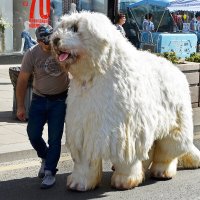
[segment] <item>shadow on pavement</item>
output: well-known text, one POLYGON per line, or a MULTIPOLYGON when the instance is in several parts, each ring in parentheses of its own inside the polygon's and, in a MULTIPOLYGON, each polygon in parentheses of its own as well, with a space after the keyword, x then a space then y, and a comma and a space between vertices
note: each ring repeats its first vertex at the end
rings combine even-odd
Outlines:
POLYGON ((3 199, 8 200, 45 200, 45 199, 52 200, 58 200, 56 199, 63 200, 67 200, 65 199, 73 200, 86 199, 101 198, 105 197, 104 193, 109 191, 112 190, 109 185, 110 181, 106 180, 103 181, 101 186, 95 190, 93 191, 83 193, 77 192, 72 192, 67 190, 66 187, 66 178, 68 174, 57 174, 56 180, 56 184, 53 188, 46 190, 42 190, 38 187, 40 187, 41 180, 37 178, 31 178, 27 177, 27 178, 13 180, 5 181, 1 181, 0 184, 0 197, 3 197, 3 199))
MULTIPOLYGON (((76 192, 68 191, 66 188, 66 177, 70 174, 57 174, 56 180, 56 184, 53 188, 46 190, 42 190, 38 187, 40 187, 41 180, 37 177, 33 178, 25 177, 27 178, 5 181, 1 181, 0 184, 0 197, 3 197, 3 199, 8 200, 63 200, 83 200, 101 198, 105 198, 109 196, 109 192, 119 192, 119 191, 111 188, 110 185, 110 181, 112 174, 112 172, 103 172, 103 176, 101 184, 99 187, 92 191, 86 192, 76 192)), ((149 179, 148 179, 139 187, 148 185, 153 184, 157 181, 149 179)))

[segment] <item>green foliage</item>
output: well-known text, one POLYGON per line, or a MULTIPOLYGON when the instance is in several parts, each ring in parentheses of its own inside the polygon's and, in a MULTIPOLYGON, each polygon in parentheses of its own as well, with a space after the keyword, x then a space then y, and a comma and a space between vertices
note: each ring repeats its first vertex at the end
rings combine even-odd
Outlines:
POLYGON ((180 58, 177 57, 175 52, 166 52, 162 53, 158 53, 157 55, 165 58, 173 63, 177 64, 180 63, 180 58))
MULTIPOLYGON (((178 64, 185 63, 181 61, 180 58, 177 57, 175 53, 176 52, 166 52, 164 53, 157 53, 156 55, 163 57, 175 64, 178 64)), ((190 56, 190 57, 185 58, 185 61, 193 62, 197 62, 200 63, 200 53, 192 53, 190 56)))
POLYGON ((8 21, 7 23, 7 19, 6 21, 1 15, 0 18, 0 29, 3 33, 4 32, 6 28, 11 27, 12 27, 10 23, 8 21))
POLYGON ((189 58, 187 58, 184 60, 191 62, 200 62, 200 54, 198 53, 192 53, 189 58))

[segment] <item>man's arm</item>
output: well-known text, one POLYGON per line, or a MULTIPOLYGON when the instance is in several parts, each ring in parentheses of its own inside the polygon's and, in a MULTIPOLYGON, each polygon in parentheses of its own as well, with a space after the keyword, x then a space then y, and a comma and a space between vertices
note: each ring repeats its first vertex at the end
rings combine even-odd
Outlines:
POLYGON ((19 120, 24 121, 26 120, 26 115, 25 104, 24 106, 26 92, 29 78, 31 74, 31 73, 20 71, 17 81, 16 91, 17 107, 17 116, 19 120))

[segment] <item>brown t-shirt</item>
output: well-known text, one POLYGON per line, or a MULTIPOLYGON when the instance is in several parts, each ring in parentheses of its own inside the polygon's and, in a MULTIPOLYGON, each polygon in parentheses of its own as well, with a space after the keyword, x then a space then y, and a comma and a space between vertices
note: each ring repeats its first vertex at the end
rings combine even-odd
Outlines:
POLYGON ((43 51, 41 45, 37 45, 31 48, 26 52, 22 61, 21 70, 25 72, 33 73, 34 74, 33 85, 33 93, 42 96, 42 94, 52 95, 61 93, 67 90, 69 81, 67 72, 62 71, 62 69, 56 61, 52 56, 50 52, 47 52, 43 51))

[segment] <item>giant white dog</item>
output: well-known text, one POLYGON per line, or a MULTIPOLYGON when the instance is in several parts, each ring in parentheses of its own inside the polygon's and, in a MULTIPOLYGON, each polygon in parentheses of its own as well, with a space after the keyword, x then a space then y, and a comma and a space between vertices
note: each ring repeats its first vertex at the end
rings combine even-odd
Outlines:
POLYGON ((115 168, 110 184, 117 189, 129 189, 139 185, 144 179, 144 168, 150 168, 152 177, 168 179, 176 175, 178 159, 182 166, 188 168, 200 168, 200 152, 193 144, 193 127, 191 102, 188 84, 185 75, 171 63, 165 59, 147 52, 139 51, 127 41, 105 15, 98 13, 81 12, 64 17, 52 36, 52 44, 54 53, 59 61, 72 76, 67 102, 66 127, 66 142, 74 162, 74 170, 67 180, 67 187, 73 190, 84 191, 93 189, 100 183, 102 175, 102 159, 110 159, 115 168), (148 165, 143 166, 145 160, 149 160, 148 165))

